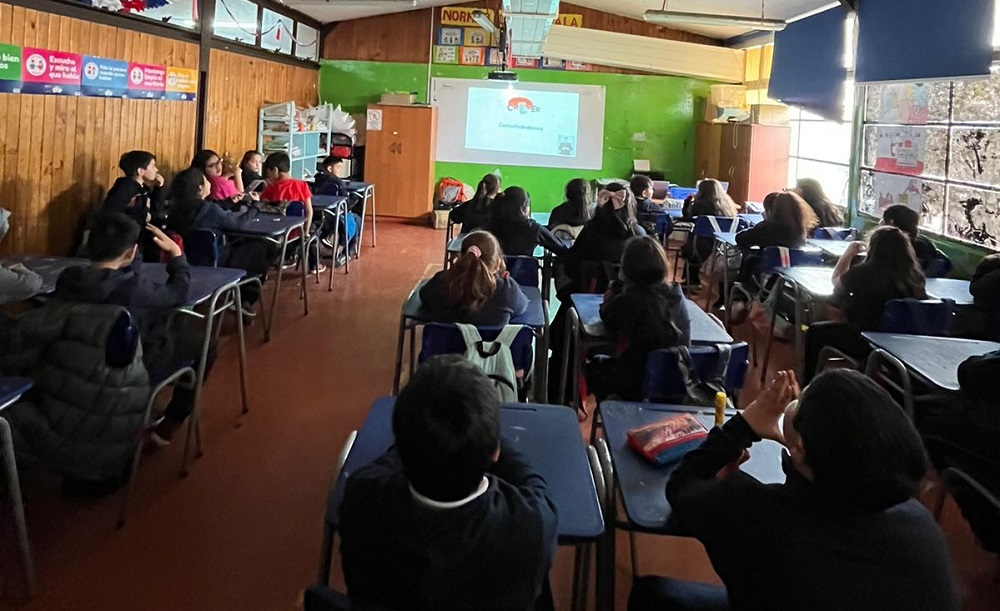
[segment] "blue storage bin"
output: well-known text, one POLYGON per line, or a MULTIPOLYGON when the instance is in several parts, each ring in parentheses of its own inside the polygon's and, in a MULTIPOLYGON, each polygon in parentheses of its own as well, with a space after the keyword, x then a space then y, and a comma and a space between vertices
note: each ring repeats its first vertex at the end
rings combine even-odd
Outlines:
POLYGON ((668 190, 671 199, 683 200, 690 196, 697 194, 697 188, 688 188, 673 186, 671 186, 668 190))

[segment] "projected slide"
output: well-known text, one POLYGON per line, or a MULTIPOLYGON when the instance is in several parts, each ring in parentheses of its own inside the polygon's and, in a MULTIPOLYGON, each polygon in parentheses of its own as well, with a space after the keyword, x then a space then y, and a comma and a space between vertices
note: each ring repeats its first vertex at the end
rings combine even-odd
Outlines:
POLYGON ((465 137, 465 148, 469 149, 559 157, 571 159, 576 157, 578 152, 578 131, 580 108, 580 93, 570 92, 520 89, 469 87, 465 137))

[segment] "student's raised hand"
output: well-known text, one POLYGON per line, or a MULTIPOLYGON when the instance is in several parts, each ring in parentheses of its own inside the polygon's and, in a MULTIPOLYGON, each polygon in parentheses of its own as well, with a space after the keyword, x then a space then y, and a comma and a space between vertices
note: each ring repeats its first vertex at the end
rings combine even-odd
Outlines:
POLYGON ((151 234, 154 242, 158 248, 169 254, 172 259, 178 257, 183 254, 179 245, 175 242, 161 230, 157 227, 151 224, 147 224, 146 228, 151 234))
POLYGON ((752 429, 762 438, 784 443, 784 439, 780 424, 780 420, 788 403, 798 398, 800 390, 793 371, 779 371, 775 379, 762 390, 755 401, 746 408, 743 413, 743 418, 752 429))
POLYGON ((165 183, 165 181, 164 177, 160 174, 158 172, 153 181, 156 185, 158 187, 162 187, 165 183))
POLYGON ((854 241, 849 244, 844 256, 846 257, 848 256, 852 258, 860 254, 864 253, 867 249, 867 243, 862 241, 854 241))

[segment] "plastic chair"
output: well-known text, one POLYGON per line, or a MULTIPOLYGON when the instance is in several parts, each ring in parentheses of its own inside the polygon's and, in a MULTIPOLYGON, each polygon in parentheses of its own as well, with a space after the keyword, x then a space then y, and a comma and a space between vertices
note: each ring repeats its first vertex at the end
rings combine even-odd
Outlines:
POLYGON ((505 256, 505 262, 507 270, 518 285, 529 287, 539 287, 540 283, 541 271, 540 263, 536 258, 529 256, 505 256))
MULTIPOLYGON (((313 248, 316 261, 316 266, 313 271, 317 285, 320 281, 319 276, 319 241, 317 233, 310 235, 301 235, 300 239, 306 239, 306 252, 313 248)), ((291 217, 306 217, 306 209, 304 203, 296 201, 288 204, 285 210, 285 215, 291 217)), ((300 264, 307 265, 309 262, 300 262, 300 264)), ((303 284, 302 290, 305 291, 305 285, 303 284)))
MULTIPOLYGON (((454 324, 428 323, 423 327, 421 349, 419 356, 420 364, 431 357, 444 354, 464 354, 467 348, 462 334, 454 324)), ((533 364, 532 342, 534 334, 531 328, 524 326, 516 337, 511 347, 511 353, 514 366, 519 370, 530 372, 533 364)), ((504 327, 476 327, 477 330, 485 341, 490 341, 496 338, 504 327)))
MULTIPOLYGON (((650 401, 676 401, 685 397, 687 389, 686 382, 679 366, 680 351, 676 348, 653 350, 647 357, 642 392, 643 399, 650 401)), ((744 384, 749 367, 749 345, 745 342, 740 342, 731 345, 730 359, 727 367, 724 386, 728 395, 735 397, 744 384)), ((716 346, 697 346, 689 349, 692 360, 703 380, 711 379, 717 370, 720 351, 716 346)))
POLYGON ((690 284, 692 277, 691 273, 693 266, 704 262, 699 251, 699 242, 710 245, 710 250, 714 252, 715 233, 737 233, 747 229, 751 226, 745 218, 737 217, 700 216, 695 218, 693 228, 690 235, 693 240, 692 256, 686 261, 686 272, 685 276, 690 284))
POLYGON ((196 266, 218 267, 221 250, 221 237, 211 230, 193 230, 184 236, 184 252, 190 264, 196 266))
POLYGON ((954 317, 955 302, 949 299, 937 300, 895 299, 887 302, 880 324, 880 331, 888 333, 933 336, 944 336, 950 327, 954 317))
POLYGON ((857 229, 846 227, 819 227, 814 230, 812 237, 818 239, 822 239, 844 241, 852 241, 856 239, 857 233, 857 229))
POLYGON ((644 225, 648 225, 653 227, 657 237, 659 238, 662 244, 666 247, 670 235, 673 231, 673 222, 671 217, 666 212, 642 212, 637 215, 638 221, 644 225))
POLYGON ((949 257, 940 251, 938 251, 937 256, 928 266, 925 271, 925 277, 930 278, 941 278, 946 277, 953 267, 953 263, 949 257))

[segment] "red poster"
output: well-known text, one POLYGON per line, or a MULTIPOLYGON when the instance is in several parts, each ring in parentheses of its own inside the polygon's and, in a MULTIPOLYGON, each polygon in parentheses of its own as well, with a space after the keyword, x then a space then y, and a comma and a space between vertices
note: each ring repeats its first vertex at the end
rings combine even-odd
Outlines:
POLYGON ((22 93, 76 95, 80 94, 82 55, 77 54, 34 48, 22 48, 22 79, 24 83, 22 93))
POLYGON ((153 99, 160 99, 164 97, 166 88, 166 67, 159 65, 149 65, 129 62, 128 90, 127 94, 130 98, 153 99))

